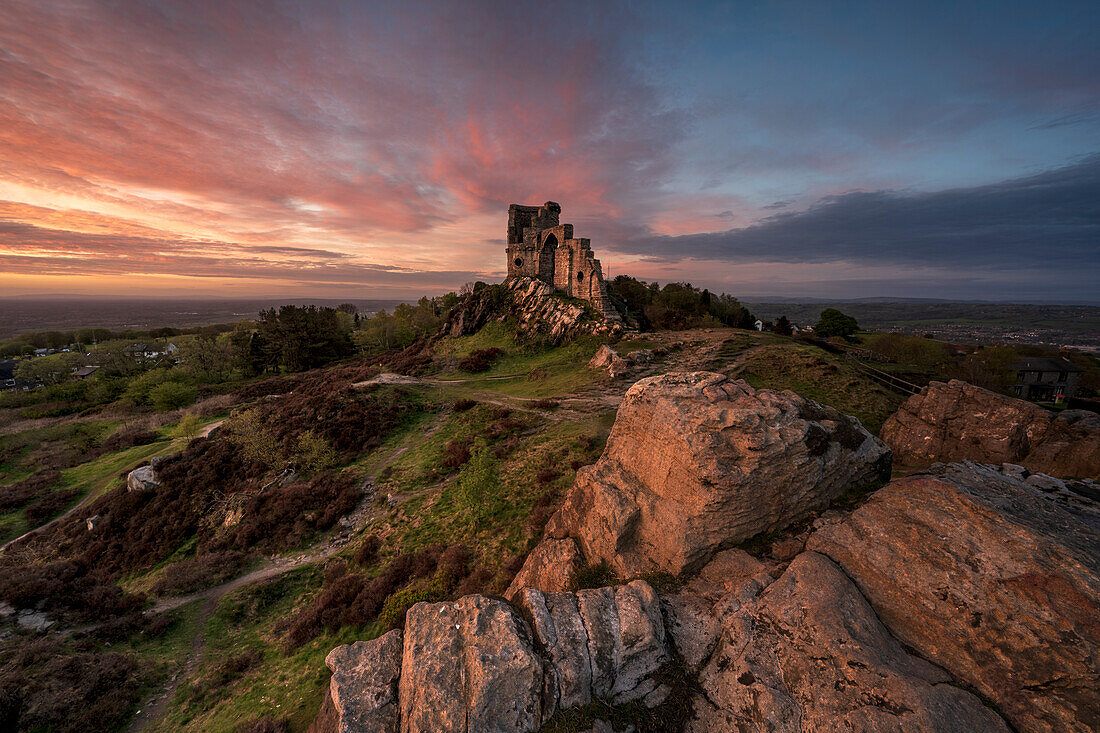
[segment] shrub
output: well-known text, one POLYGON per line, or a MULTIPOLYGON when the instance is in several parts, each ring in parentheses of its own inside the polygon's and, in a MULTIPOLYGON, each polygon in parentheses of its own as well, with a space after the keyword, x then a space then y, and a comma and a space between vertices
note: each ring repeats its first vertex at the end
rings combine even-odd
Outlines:
POLYGON ((218 585, 231 579, 244 567, 250 556, 240 551, 229 551, 217 553, 210 553, 184 560, 167 567, 161 579, 153 586, 152 591, 158 595, 182 595, 218 585))
POLYGON ((483 441, 479 441, 474 447, 469 461, 460 474, 458 480, 459 495, 464 505, 474 515, 474 531, 477 531, 486 502, 496 498, 500 485, 498 461, 483 441))
POLYGON ((192 439, 198 435, 204 425, 204 421, 201 415, 196 412, 187 412, 180 420, 173 432, 176 437, 192 439))
POLYGON ((471 454, 470 450, 472 441, 468 438, 449 441, 444 447, 443 451, 442 466, 449 468, 457 468, 464 465, 470 460, 471 454))
POLYGON ((458 365, 460 369, 470 372, 484 372, 491 368, 494 363, 504 354, 503 350, 497 347, 491 347, 483 349, 478 349, 473 351, 466 357, 460 361, 458 365))
POLYGON ((354 558, 356 563, 361 566, 365 567, 373 564, 377 557, 378 552, 381 546, 381 539, 375 535, 369 535, 363 541, 354 558))
POLYGON ((618 582, 617 576, 606 561, 594 564, 588 564, 574 570, 570 575, 568 585, 569 591, 575 591, 583 589, 598 588, 614 585, 618 582))
POLYGON ((6 730, 92 731, 116 729, 120 727, 133 706, 138 703, 145 677, 144 668, 132 657, 118 653, 92 654, 88 653, 66 654, 60 644, 42 639, 22 643, 7 662, 0 678, 0 719, 6 730))
POLYGON ((478 402, 471 399, 459 399, 453 403, 453 410, 456 412, 461 412, 466 411, 478 405, 478 402))
POLYGON ((554 410, 559 407, 559 403, 553 399, 543 398, 542 399, 536 400, 530 403, 532 408, 547 410, 554 410))
POLYGON ((295 462, 300 469, 308 473, 312 473, 335 466, 338 461, 337 454, 330 444, 321 436, 312 430, 306 430, 296 439, 294 456, 295 462))
POLYGON ((191 385, 176 381, 169 381, 158 385, 149 391, 149 400, 155 410, 163 412, 179 409, 187 406, 193 403, 197 397, 197 389, 191 385))
POLYGON ((0 511, 5 512, 15 509, 27 503, 33 498, 51 490, 61 479, 61 473, 54 469, 44 469, 20 481, 8 486, 0 487, 0 511))
POLYGON ((290 722, 288 718, 276 719, 269 715, 266 715, 256 720, 245 722, 238 725, 236 729, 236 733, 287 733, 291 730, 290 726, 290 722))
POLYGON ((65 510, 80 494, 79 489, 50 491, 46 493, 25 507, 23 511, 27 521, 30 525, 36 526, 41 524, 65 510))

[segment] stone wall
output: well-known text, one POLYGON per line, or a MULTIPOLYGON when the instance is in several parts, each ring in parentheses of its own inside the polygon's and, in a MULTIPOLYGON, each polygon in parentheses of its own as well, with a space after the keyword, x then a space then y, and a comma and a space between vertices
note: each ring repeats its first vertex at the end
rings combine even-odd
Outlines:
POLYGON ((586 300, 607 319, 619 321, 620 316, 610 302, 600 263, 595 257, 588 238, 575 238, 573 224, 559 224, 561 207, 554 202, 547 202, 541 207, 512 204, 509 209, 507 258, 509 277, 534 277, 554 286, 557 290, 570 296, 586 300))

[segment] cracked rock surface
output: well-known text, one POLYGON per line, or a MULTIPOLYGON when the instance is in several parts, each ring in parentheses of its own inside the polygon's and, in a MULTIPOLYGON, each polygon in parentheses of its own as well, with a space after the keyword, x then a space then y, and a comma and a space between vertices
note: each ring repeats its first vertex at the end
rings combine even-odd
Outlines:
POLYGON ((822 528, 809 538, 808 548, 829 556, 849 575, 893 634, 925 658, 941 666, 985 695, 1021 730, 1087 731, 1100 729, 1100 526, 1100 505, 1068 492, 1049 492, 992 467, 968 462, 934 466, 929 472, 892 481, 844 521, 822 528))

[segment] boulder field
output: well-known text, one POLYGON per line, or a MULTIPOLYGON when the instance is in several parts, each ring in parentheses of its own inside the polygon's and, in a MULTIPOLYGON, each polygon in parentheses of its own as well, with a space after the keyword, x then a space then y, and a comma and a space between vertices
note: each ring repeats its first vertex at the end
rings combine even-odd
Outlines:
POLYGON ((591 710, 682 711, 677 727, 689 731, 1090 731, 1100 729, 1100 515, 1095 483, 1062 480, 1013 464, 941 463, 886 484, 855 508, 827 508, 831 500, 850 489, 880 482, 889 466, 890 451, 854 420, 790 393, 768 392, 710 373, 691 373, 644 379, 627 393, 601 461, 578 474, 577 482, 503 599, 479 595, 409 609, 404 630, 334 649, 325 660, 334 675, 314 731, 536 731, 565 711, 587 710, 592 731, 628 731, 635 726, 601 719, 591 710), (603 560, 630 582, 606 588, 570 590, 577 568, 603 560), (792 526, 757 557, 734 545, 757 534, 792 526), (661 595, 638 576, 655 570, 679 576, 661 595))
POLYGON ((1080 410, 1067 410, 1056 414, 1030 402, 1001 395, 958 380, 932 382, 918 394, 911 397, 884 423, 880 435, 893 451, 896 463, 907 466, 926 466, 936 462, 971 460, 994 464, 1013 463, 1050 476, 1100 479, 1100 415, 1080 410))

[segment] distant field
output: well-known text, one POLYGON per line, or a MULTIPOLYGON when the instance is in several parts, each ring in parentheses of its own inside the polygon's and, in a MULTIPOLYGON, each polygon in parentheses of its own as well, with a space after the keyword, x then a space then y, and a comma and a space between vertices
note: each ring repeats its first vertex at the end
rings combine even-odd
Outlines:
POLYGON ((0 300, 0 340, 28 331, 67 330, 96 327, 117 330, 131 328, 139 330, 162 327, 182 328, 237 321, 255 317, 260 310, 285 304, 331 306, 349 302, 355 304, 362 313, 374 313, 381 309, 391 310, 401 300, 357 299, 296 299, 214 300, 134 300, 62 299, 56 300, 6 298, 0 300))
POLYGON ((756 316, 768 320, 784 315, 797 324, 814 324, 823 308, 833 307, 856 318, 862 328, 874 330, 899 330, 912 333, 930 333, 946 339, 1032 341, 1088 345, 1100 344, 1100 307, 1075 305, 1036 305, 957 303, 888 303, 823 302, 819 303, 745 303, 756 316))

